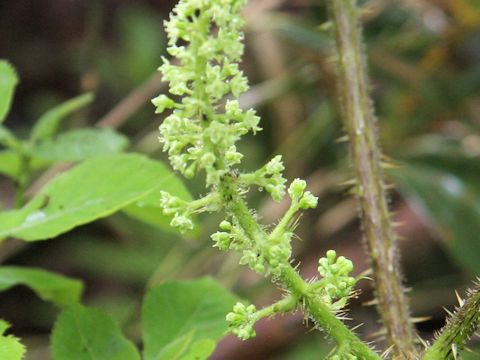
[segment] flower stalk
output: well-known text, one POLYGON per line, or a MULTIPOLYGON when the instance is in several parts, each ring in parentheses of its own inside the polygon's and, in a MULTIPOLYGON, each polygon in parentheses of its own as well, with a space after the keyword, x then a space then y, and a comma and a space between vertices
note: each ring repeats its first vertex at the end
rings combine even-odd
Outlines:
POLYGON ((392 347, 394 358, 405 359, 413 359, 417 356, 414 340, 414 333, 410 318, 409 307, 403 286, 398 253, 397 238, 388 208, 386 187, 382 171, 382 156, 376 133, 376 121, 370 96, 366 62, 358 16, 358 10, 355 0, 328 0, 335 35, 338 58, 338 88, 341 99, 341 108, 345 126, 349 140, 350 151, 354 175, 354 192, 359 202, 361 218, 372 266, 375 285, 375 294, 378 301, 378 309, 387 331, 387 341, 392 347))
POLYGON ((306 190, 306 181, 295 179, 288 188, 291 206, 277 225, 268 227, 259 223, 257 218, 244 199, 247 192, 253 187, 264 189, 278 202, 287 194, 283 174, 284 166, 280 156, 275 157, 258 170, 244 174, 239 167, 243 155, 237 151, 236 142, 247 133, 260 131, 259 119, 254 110, 241 110, 238 100, 239 96, 248 89, 247 81, 239 67, 243 49, 242 19, 240 12, 246 0, 180 0, 165 27, 169 38, 168 52, 179 61, 170 63, 166 58, 161 68, 164 81, 168 82, 171 96, 161 95, 152 100, 159 113, 172 110, 160 127, 160 139, 174 169, 190 178, 203 171, 208 192, 203 198, 188 203, 165 192, 161 194, 161 203, 165 213, 172 216, 171 225, 185 232, 193 227, 192 214, 207 211, 223 211, 227 218, 219 224, 219 231, 211 235, 215 246, 222 250, 231 250, 241 254, 240 263, 269 278, 283 289, 285 297, 275 304, 259 311, 252 305, 237 304, 227 318, 231 331, 244 340, 254 336, 253 323, 263 317, 303 309, 304 313, 336 343, 342 355, 365 360, 381 358, 338 318, 353 293, 356 280, 349 275, 353 268, 350 261, 331 252, 319 261, 320 279, 306 282, 292 265, 292 243, 296 214, 300 211, 316 207, 318 199, 306 190))

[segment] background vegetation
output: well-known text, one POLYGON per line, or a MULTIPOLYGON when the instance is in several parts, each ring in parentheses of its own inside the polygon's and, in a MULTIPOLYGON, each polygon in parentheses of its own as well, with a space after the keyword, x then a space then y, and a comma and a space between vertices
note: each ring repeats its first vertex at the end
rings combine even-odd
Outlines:
MULTIPOLYGON (((381 142, 392 166, 389 180, 396 186, 390 201, 400 228, 404 272, 411 294, 413 315, 421 320, 417 326, 426 340, 443 324, 446 312, 457 303, 454 289, 462 293, 480 271, 480 4, 476 0, 410 1, 386 1, 366 0, 363 16, 381 142)), ((76 112, 62 124, 63 131, 100 125, 117 130, 131 140, 118 148, 164 160, 156 130, 162 119, 154 115, 149 99, 166 88, 155 71, 166 48, 162 25, 175 1, 98 1, 21 0, 0 2, 0 57, 14 64, 21 80, 5 126, 25 138, 40 115, 55 105, 84 92, 94 92, 93 104, 76 112)), ((314 193, 320 197, 318 209, 305 213, 295 250, 305 277, 315 275, 317 259, 330 247, 354 261, 357 273, 366 270, 367 262, 362 247, 355 202, 341 183, 349 179, 346 145, 338 141, 342 134, 332 62, 333 45, 328 31, 318 26, 326 21, 325 5, 307 0, 255 0, 247 7, 246 54, 243 65, 253 87, 242 99, 244 105, 258 107, 265 131, 242 142, 247 168, 255 169, 276 153, 284 155, 288 178, 307 177, 314 193)), ((238 259, 212 249, 209 235, 216 230, 219 219, 208 215, 197 220, 202 230, 183 237, 157 222, 117 214, 79 228, 50 241, 23 245, 11 240, 0 248, 0 261, 6 265, 36 266, 84 280, 86 288, 84 302, 108 312, 118 320, 126 334, 136 342, 140 337, 140 305, 145 289, 168 279, 190 279, 209 273, 240 295, 260 306, 279 296, 266 281, 237 266, 238 259)), ((316 331, 307 334, 300 315, 263 321, 257 327, 257 338, 246 343, 229 336, 219 346, 213 359, 317 359, 330 348, 316 331)), ((13 324, 12 332, 21 337, 30 350, 27 359, 49 359, 48 338, 59 309, 34 297, 29 289, 17 287, 0 294, 0 317, 13 324)), ((368 281, 361 281, 362 294, 351 305, 352 317, 365 324, 358 330, 365 338, 381 341, 375 308, 363 305, 373 299, 368 281)), ((274 221, 286 204, 268 202, 262 192, 248 200, 260 206, 264 221, 274 221)), ((54 170, 42 170, 25 181, 27 199, 64 167, 57 164, 54 170)), ((0 203, 4 209, 14 206, 14 182, 7 176, 0 179, 0 203)), ((186 184, 193 193, 201 192, 204 186, 193 182, 186 184)), ((478 352, 466 354, 465 358, 479 358, 478 352)))

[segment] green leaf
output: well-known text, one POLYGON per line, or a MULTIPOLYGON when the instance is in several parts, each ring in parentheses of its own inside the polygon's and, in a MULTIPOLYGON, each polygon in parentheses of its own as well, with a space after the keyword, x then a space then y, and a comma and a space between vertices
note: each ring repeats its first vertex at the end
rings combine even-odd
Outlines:
POLYGON ((31 138, 34 141, 45 140, 51 138, 57 131, 62 120, 72 113, 87 105, 93 101, 93 95, 89 93, 75 97, 53 108, 42 115, 32 129, 31 138))
POLYGON ((97 129, 84 129, 74 130, 61 134, 54 138, 39 142, 32 150, 33 155, 48 161, 77 161, 118 152, 125 150, 129 143, 128 139, 124 136, 110 129, 102 128, 97 129))
POLYGON ((8 323, 0 319, 0 359, 5 360, 19 360, 23 359, 25 354, 26 350, 24 346, 19 339, 11 335, 5 336, 4 332, 10 327, 8 323))
POLYGON ((158 192, 171 183, 178 181, 173 173, 166 168, 162 163, 149 159, 142 155, 136 154, 115 154, 87 160, 69 171, 57 177, 49 183, 28 203, 21 209, 0 213, 0 239, 9 236, 14 236, 23 240, 32 241, 49 239, 71 230, 75 227, 109 215, 124 207, 141 200, 153 192, 158 192))
POLYGON ((180 282, 170 282, 162 284, 150 290, 145 298, 142 311, 142 316, 144 328, 144 360, 207 359, 217 341, 223 337, 228 328, 225 317, 236 301, 236 297, 231 294, 212 279, 206 278, 200 280, 180 282))
POLYGON ((12 65, 8 62, 4 60, 0 60, 0 124, 4 121, 10 109, 15 89, 18 82, 18 77, 15 70, 12 65))
POLYGON ((75 280, 53 273, 39 269, 25 267, 5 266, 0 266, 0 291, 4 291, 9 289, 14 286, 21 285, 27 286, 33 290, 41 298, 46 301, 50 301, 58 305, 63 305, 78 302, 82 293, 83 287, 81 281, 75 280))
POLYGON ((54 360, 140 360, 140 356, 134 344, 125 338, 119 327, 111 317, 97 310, 85 307, 79 304, 75 304, 65 309, 61 314, 55 324, 52 335, 52 356, 54 360))
POLYGON ((471 175, 480 173, 480 166, 477 159, 458 158, 456 162, 452 162, 449 168, 449 160, 442 161, 437 157, 436 162, 432 161, 426 163, 411 161, 411 163, 391 172, 399 185, 402 192, 416 207, 420 212, 434 227, 445 241, 452 253, 459 263, 469 268, 475 273, 480 273, 480 242, 478 238, 480 231, 480 183, 471 181, 471 175))
MULTIPOLYGON (((18 178, 20 172, 21 166, 21 158, 20 154, 14 151, 10 150, 0 151, 0 174, 7 176, 14 179, 18 178)), ((33 171, 41 169, 47 167, 49 163, 41 159, 35 157, 30 160, 29 169, 33 171)))
POLYGON ((21 160, 19 155, 15 152, 10 150, 6 150, 4 151, 0 151, 0 174, 2 174, 12 178, 16 178, 19 172, 21 164, 21 160))
POLYGON ((149 279, 171 250, 174 245, 179 245, 179 242, 169 237, 161 236, 157 230, 152 228, 148 240, 141 238, 145 236, 141 231, 140 226, 129 219, 123 217, 119 220, 129 221, 131 229, 140 229, 134 232, 135 241, 122 244, 117 242, 112 242, 111 239, 91 238, 81 235, 70 235, 67 253, 70 265, 80 269, 98 279, 102 277, 111 278, 115 278, 121 276, 122 282, 135 284, 144 283, 149 279))
POLYGON ((192 344, 187 354, 180 359, 182 360, 194 360, 207 359, 214 351, 216 346, 216 342, 210 339, 203 339, 205 340, 200 340, 192 344))
POLYGON ((4 126, 0 125, 0 145, 2 145, 10 149, 14 149, 16 150, 20 149, 22 145, 20 141, 16 138, 14 134, 4 126))

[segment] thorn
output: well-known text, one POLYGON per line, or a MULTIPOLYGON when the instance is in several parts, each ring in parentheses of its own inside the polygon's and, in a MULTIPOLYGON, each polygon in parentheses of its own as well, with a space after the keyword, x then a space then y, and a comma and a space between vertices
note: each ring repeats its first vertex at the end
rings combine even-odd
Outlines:
POLYGON ((464 303, 464 300, 462 299, 457 291, 458 290, 455 290, 455 294, 460 307, 463 307, 464 303))
POLYGON ((351 187, 347 192, 348 194, 353 196, 362 197, 364 194, 364 190, 362 185, 358 185, 351 187))
POLYGON ((340 137, 336 140, 336 143, 348 142, 349 141, 349 137, 348 135, 344 135, 340 137))
POLYGON ((363 306, 371 306, 378 305, 378 300, 375 298, 369 301, 365 302, 362 303, 363 306))
POLYGON ((386 349, 381 355, 382 358, 387 358, 390 354, 392 351, 394 347, 394 345, 392 345, 386 349))
POLYGON ((356 330, 365 324, 363 323, 361 323, 351 328, 351 331, 355 331, 356 330))
POLYGON ((365 270, 360 274, 358 276, 359 280, 360 278, 364 278, 366 279, 373 280, 367 276, 374 274, 373 273, 373 269, 371 268, 369 268, 365 270))
POLYGON ((352 179, 345 181, 338 184, 338 186, 342 187, 353 186, 357 184, 356 179, 352 179))
POLYGON ((395 185, 391 183, 389 184, 384 184, 384 189, 388 191, 391 190, 395 189, 395 185))
POLYGON ((411 323, 419 323, 431 320, 432 318, 432 316, 425 316, 421 317, 414 317, 410 318, 411 323))
POLYGON ((327 21, 322 24, 320 24, 317 28, 318 31, 328 31, 334 27, 332 26, 334 26, 332 21, 327 21))
POLYGON ((385 169, 398 169, 400 166, 396 164, 389 162, 385 162, 383 161, 380 163, 382 168, 385 169))
POLYGON ((420 344, 421 344, 426 350, 429 346, 428 342, 423 339, 419 336, 417 336, 417 342, 418 340, 420 344))
POLYGON ((384 328, 381 328, 381 329, 372 333, 368 335, 368 338, 376 338, 381 339, 385 337, 387 332, 388 331, 384 328))
POLYGON ((451 317, 452 315, 453 317, 453 313, 451 311, 444 307, 442 307, 443 309, 447 314, 447 315, 451 317))
POLYGON ((456 344, 452 344, 451 346, 452 352, 454 359, 454 360, 458 360, 457 356, 458 352, 457 350, 457 346, 456 344))
POLYGON ((397 228, 399 227, 403 227, 405 224, 405 222, 401 221, 393 221, 392 224, 393 227, 397 228))

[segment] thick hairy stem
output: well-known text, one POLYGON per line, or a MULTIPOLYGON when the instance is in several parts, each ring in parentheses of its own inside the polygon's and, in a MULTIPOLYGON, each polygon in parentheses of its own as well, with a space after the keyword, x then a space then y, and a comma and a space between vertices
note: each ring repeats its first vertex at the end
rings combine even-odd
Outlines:
MULTIPOLYGON (((340 321, 327 305, 322 302, 313 292, 309 292, 309 285, 290 264, 283 271, 279 281, 283 286, 285 291, 289 292, 298 302, 303 304, 305 312, 328 336, 334 340, 338 347, 344 347, 348 348, 350 353, 363 360, 378 360, 382 358, 366 344, 361 341, 353 331, 340 321)), ((255 243, 260 244, 265 243, 268 239, 268 235, 266 234, 252 215, 244 201, 240 196, 227 201, 226 208, 236 219, 245 232, 255 243)), ((227 189, 225 192, 232 193, 231 189, 227 189)))
POLYGON ((477 283, 473 289, 468 294, 467 299, 463 301, 460 308, 452 315, 431 347, 427 350, 422 358, 424 360, 432 360, 457 359, 457 350, 460 350, 475 332, 480 324, 480 283, 477 283))
POLYGON ((387 339, 392 348, 394 357, 405 359, 415 358, 414 332, 410 320, 409 308, 402 284, 402 278, 398 262, 397 245, 397 238, 390 218, 381 166, 381 152, 377 143, 375 118, 369 93, 368 77, 366 73, 366 61, 363 48, 361 29, 358 23, 356 0, 329 0, 331 16, 334 25, 338 55, 338 82, 345 127, 348 133, 356 186, 356 192, 360 205, 363 226, 373 269, 378 307, 387 331, 387 339))

